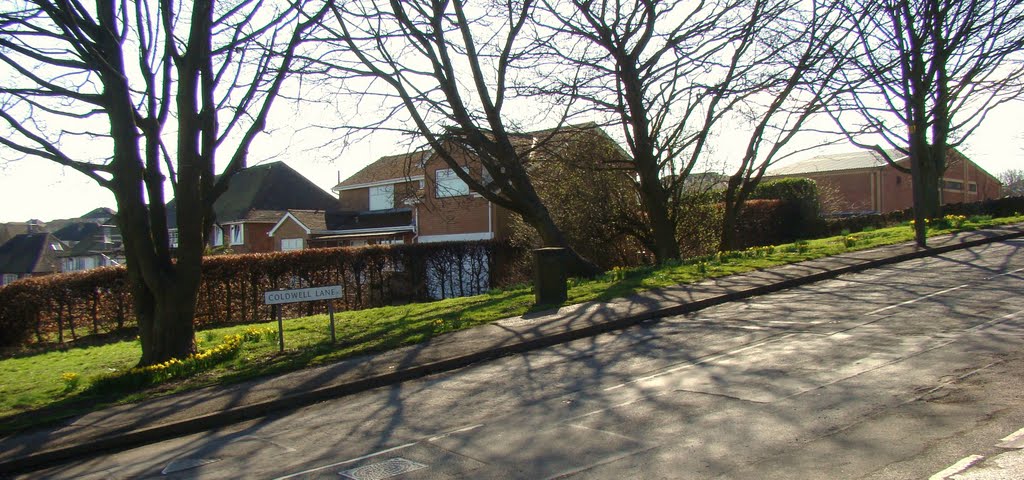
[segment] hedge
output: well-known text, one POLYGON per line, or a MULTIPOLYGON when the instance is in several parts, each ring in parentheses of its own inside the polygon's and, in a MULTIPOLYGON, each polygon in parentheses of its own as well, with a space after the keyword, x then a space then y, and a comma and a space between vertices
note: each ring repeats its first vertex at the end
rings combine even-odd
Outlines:
MULTIPOLYGON (((195 323, 200 327, 220 324, 247 323, 271 319, 271 308, 263 304, 263 295, 267 290, 325 285, 342 285, 343 297, 333 302, 335 310, 352 310, 482 293, 488 289, 525 281, 530 273, 523 268, 525 253, 502 242, 482 241, 337 248, 207 257, 203 261, 203 276, 198 295, 195 323)), ((85 337, 136 328, 125 267, 106 267, 85 271, 24 279, 0 287, 0 347, 10 348, 29 344, 64 343, 85 337)), ((328 311, 326 302, 288 304, 282 307, 285 317, 305 316, 328 311)))

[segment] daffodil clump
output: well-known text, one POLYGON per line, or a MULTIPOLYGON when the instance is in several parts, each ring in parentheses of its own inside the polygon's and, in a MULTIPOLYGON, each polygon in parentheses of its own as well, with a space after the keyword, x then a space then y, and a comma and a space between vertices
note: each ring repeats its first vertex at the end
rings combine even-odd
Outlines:
MULTIPOLYGON (((171 359, 158 364, 132 368, 128 370, 103 376, 93 379, 89 388, 95 391, 105 392, 113 390, 121 390, 134 389, 192 375, 235 357, 240 352, 242 344, 245 339, 242 334, 226 335, 222 343, 212 348, 191 355, 183 359, 171 359)), ((264 334, 260 330, 256 338, 260 338, 264 334)))

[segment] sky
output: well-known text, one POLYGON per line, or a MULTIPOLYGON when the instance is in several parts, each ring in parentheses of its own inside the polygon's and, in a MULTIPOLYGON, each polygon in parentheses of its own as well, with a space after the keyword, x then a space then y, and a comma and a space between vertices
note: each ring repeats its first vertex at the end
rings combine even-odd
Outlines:
MULTIPOLYGON (((38 158, 28 158, 15 161, 0 162, 0 222, 19 222, 34 219, 45 221, 78 217, 98 207, 117 209, 112 194, 78 172, 38 158)), ((278 160, 283 161, 326 191, 337 184, 339 178, 344 179, 381 156, 406 152, 408 147, 392 134, 375 134, 344 149, 310 149, 295 145, 290 134, 271 132, 263 135, 251 152, 249 165, 278 160)), ((997 175, 1004 170, 1024 168, 1024 101, 1001 106, 990 114, 984 123, 960 150, 992 175, 997 175)), ((849 145, 830 147, 828 153, 857 150, 849 145)), ((786 160, 793 161, 814 156, 814 152, 807 152, 786 160)), ((292 115, 285 111, 279 115, 292 115)))

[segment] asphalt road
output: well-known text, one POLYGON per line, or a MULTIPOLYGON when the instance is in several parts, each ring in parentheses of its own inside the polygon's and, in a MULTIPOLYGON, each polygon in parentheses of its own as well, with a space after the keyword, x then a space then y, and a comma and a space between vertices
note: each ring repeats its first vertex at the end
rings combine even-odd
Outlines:
POLYGON ((258 420, 36 472, 25 478, 525 478, 870 478, 1024 478, 1024 460, 1016 446, 1023 447, 1024 402, 1024 241, 1014 240, 903 263, 654 322, 307 407, 258 420))

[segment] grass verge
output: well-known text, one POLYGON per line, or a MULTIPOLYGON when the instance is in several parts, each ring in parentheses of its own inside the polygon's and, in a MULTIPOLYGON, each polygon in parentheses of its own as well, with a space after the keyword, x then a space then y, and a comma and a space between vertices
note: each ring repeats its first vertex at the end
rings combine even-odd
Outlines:
MULTIPOLYGON (((475 296, 427 303, 336 313, 337 343, 331 343, 325 314, 284 321, 286 352, 278 352, 275 322, 217 328, 198 332, 196 340, 201 351, 215 348, 226 336, 244 336, 239 353, 207 366, 202 372, 183 378, 174 378, 162 383, 131 383, 125 388, 93 388, 112 376, 131 370, 141 353, 137 339, 100 345, 77 347, 29 356, 0 360, 0 433, 7 433, 119 403, 131 402, 166 394, 218 384, 228 384, 331 362, 361 354, 382 351, 425 341, 440 334, 460 330, 529 312, 534 307, 531 288, 526 285, 475 296)), ((680 264, 641 268, 617 268, 593 280, 571 279, 567 305, 596 300, 609 300, 652 289, 686 283, 913 240, 913 230, 906 225, 775 246, 755 248, 689 260, 680 264)), ((929 236, 1020 222, 1024 222, 1024 215, 1004 218, 974 217, 930 226, 929 236)))

